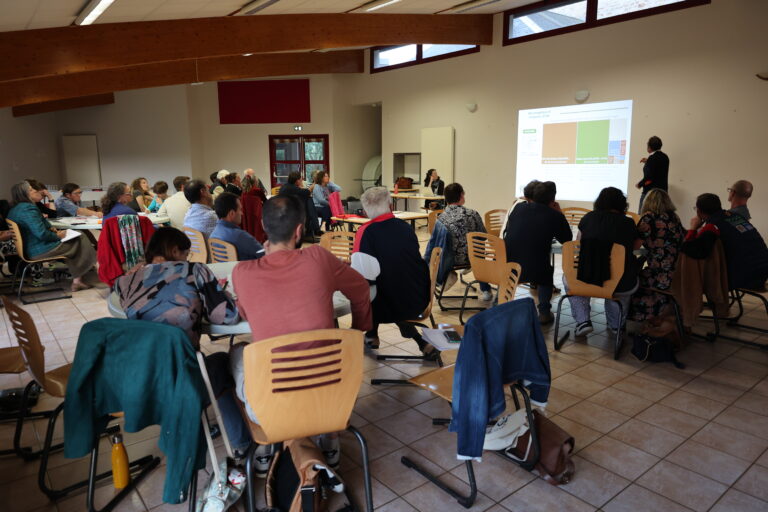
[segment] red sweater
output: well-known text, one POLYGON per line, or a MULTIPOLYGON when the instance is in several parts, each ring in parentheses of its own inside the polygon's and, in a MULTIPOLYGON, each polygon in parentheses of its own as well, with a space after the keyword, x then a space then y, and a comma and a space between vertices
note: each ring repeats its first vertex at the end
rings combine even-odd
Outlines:
POLYGON ((350 300, 352 313, 352 328, 366 331, 371 328, 370 288, 368 283, 358 272, 323 248, 317 245, 305 249, 273 252, 259 259, 239 262, 233 271, 232 279, 241 316, 247 319, 251 329, 253 342, 285 334, 317 329, 334 328, 334 312, 332 296, 335 291, 340 291, 350 300))

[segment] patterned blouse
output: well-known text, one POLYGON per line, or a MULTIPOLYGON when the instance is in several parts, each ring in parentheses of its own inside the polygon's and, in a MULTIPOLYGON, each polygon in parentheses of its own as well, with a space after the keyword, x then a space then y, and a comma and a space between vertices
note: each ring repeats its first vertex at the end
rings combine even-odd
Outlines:
POLYGON ((454 264, 458 266, 468 264, 468 251, 466 235, 470 232, 486 232, 482 219, 477 211, 458 205, 448 205, 438 219, 448 230, 451 235, 451 241, 454 254, 454 264))
POLYGON ((186 332, 195 347, 199 346, 202 319, 204 312, 210 323, 232 325, 240 319, 234 299, 221 288, 215 275, 206 265, 187 262, 178 261, 147 265, 133 274, 121 276, 114 284, 114 289, 128 318, 159 322, 180 327, 186 332))

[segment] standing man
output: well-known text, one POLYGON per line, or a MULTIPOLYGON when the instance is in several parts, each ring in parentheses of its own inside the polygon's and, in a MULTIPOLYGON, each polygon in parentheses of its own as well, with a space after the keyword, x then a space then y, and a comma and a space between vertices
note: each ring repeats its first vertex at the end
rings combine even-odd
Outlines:
POLYGON ((637 188, 642 190, 638 208, 639 213, 642 209, 642 204, 648 191, 658 187, 668 193, 668 181, 669 159, 667 155, 661 151, 662 143, 661 139, 657 136, 653 136, 648 139, 647 148, 649 156, 639 161, 644 164, 643 171, 643 177, 636 185, 637 188))
POLYGON ((748 221, 752 218, 747 206, 747 203, 753 192, 753 186, 751 182, 744 180, 739 180, 733 184, 731 188, 728 189, 728 200, 730 204, 730 208, 729 211, 738 214, 748 221))

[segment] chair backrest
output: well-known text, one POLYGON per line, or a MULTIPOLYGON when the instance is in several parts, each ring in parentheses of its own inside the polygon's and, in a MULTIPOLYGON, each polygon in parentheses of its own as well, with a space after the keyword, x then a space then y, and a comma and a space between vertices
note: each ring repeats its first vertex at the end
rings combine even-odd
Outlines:
POLYGON ((507 211, 502 209, 495 209, 489 211, 484 214, 485 227, 488 232, 496 236, 501 236, 501 229, 503 225, 507 211))
POLYGON ((237 249, 234 245, 221 239, 212 238, 208 240, 208 248, 212 263, 227 262, 238 261, 237 249))
POLYGON ((208 251, 205 239, 201 232, 190 227, 184 226, 183 230, 191 242, 190 253, 189 251, 188 261, 199 263, 208 263, 208 251))
POLYGON ((8 225, 12 232, 12 236, 15 244, 18 255, 22 260, 26 262, 31 261, 26 258, 23 245, 23 240, 20 229, 17 223, 9 219, 5 219, 8 225))
POLYGON ((276 186, 271 189, 271 195, 273 196, 279 194, 279 193, 281 186, 276 186))
POLYGON ((635 224, 637 224, 641 218, 639 214, 634 212, 628 211, 626 212, 626 216, 632 218, 635 224))
POLYGON ((343 261, 350 262, 355 240, 355 234, 347 231, 330 231, 323 234, 320 239, 320 246, 324 248, 343 261))
POLYGON ((521 275, 521 264, 514 262, 508 262, 506 265, 506 273, 503 280, 499 286, 498 295, 498 304, 502 304, 509 301, 514 300, 517 286, 521 275))
POLYGON ((338 432, 346 429, 362 381, 363 335, 362 331, 342 329, 322 329, 278 336, 249 344, 244 350, 245 394, 248 402, 258 419, 267 441, 272 443, 325 433, 338 432))
POLYGON ((591 210, 583 208, 577 207, 569 207, 567 208, 563 208, 562 211, 566 218, 570 226, 574 227, 578 227, 581 220, 586 214, 591 212, 591 210))
POLYGON ((336 192, 332 192, 329 196, 329 204, 331 212, 331 216, 335 217, 339 217, 345 213, 341 199, 340 194, 337 190, 336 192))
POLYGON ((445 211, 440 209, 438 210, 431 210, 428 215, 427 228, 428 226, 428 233, 431 235, 434 229, 435 224, 439 215, 445 211))
POLYGON ((579 281, 577 277, 579 261, 579 256, 581 241, 571 241, 563 244, 562 253, 562 264, 563 272, 567 281, 569 295, 611 299, 616 287, 624 272, 625 258, 625 250, 624 246, 614 243, 612 247, 610 262, 610 279, 604 282, 603 287, 579 281))
POLYGON ((430 300, 424 311, 420 316, 420 319, 425 319, 430 317, 434 299, 437 282, 439 268, 441 259, 442 249, 441 247, 433 247, 429 262, 430 286, 430 300))
POLYGON ((45 390, 46 386, 45 365, 44 348, 40 340, 34 321, 28 312, 15 304, 7 297, 3 296, 2 301, 15 334, 18 343, 21 349, 23 358, 28 371, 36 382, 45 390))
POLYGON ((506 248, 503 240, 497 236, 491 234, 479 232, 469 232, 467 236, 469 262, 475 279, 479 281, 491 284, 500 285, 503 279, 507 261, 506 254, 506 248))

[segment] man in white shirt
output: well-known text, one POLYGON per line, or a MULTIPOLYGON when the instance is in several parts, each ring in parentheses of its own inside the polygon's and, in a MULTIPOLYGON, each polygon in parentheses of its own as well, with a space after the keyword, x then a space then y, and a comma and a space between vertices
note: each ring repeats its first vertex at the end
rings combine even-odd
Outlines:
POLYGON ((178 176, 172 181, 177 192, 173 195, 165 200, 158 211, 158 216, 169 216, 171 226, 178 229, 182 229, 184 225, 184 218, 191 205, 184 195, 184 189, 190 179, 188 176, 178 176))

